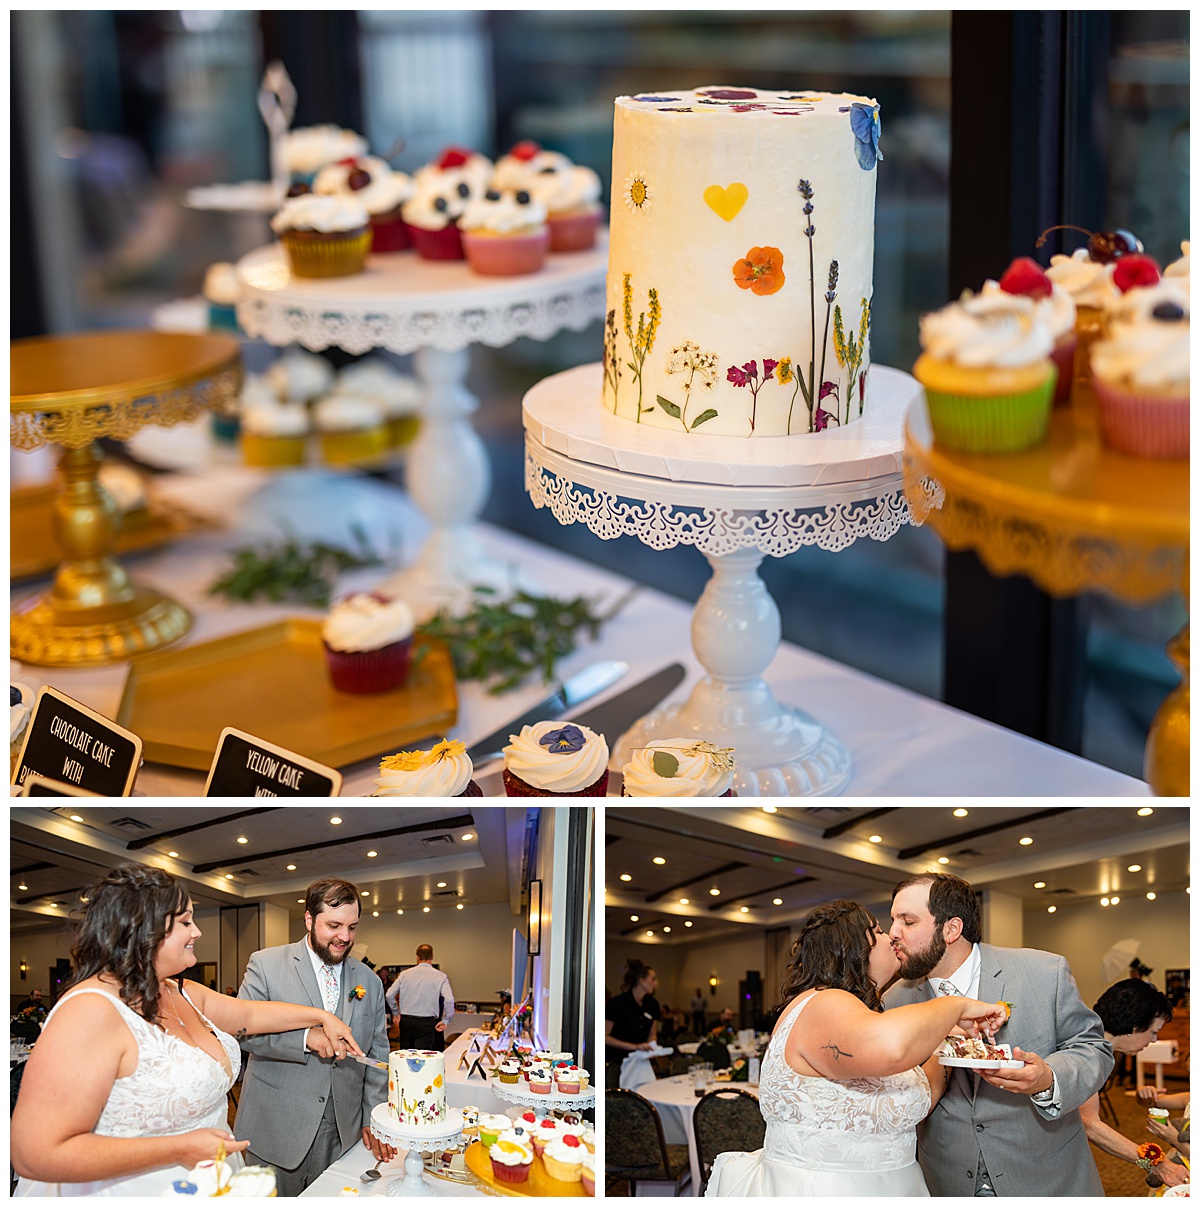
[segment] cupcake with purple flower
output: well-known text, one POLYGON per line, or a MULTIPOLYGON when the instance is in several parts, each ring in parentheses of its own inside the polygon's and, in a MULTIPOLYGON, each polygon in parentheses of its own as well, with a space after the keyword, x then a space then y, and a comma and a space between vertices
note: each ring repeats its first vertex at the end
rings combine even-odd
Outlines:
POLYGON ((504 748, 504 783, 507 796, 603 796, 607 790, 609 752, 605 739, 586 727, 566 722, 546 721, 523 727, 519 734, 510 736, 510 745, 504 748))

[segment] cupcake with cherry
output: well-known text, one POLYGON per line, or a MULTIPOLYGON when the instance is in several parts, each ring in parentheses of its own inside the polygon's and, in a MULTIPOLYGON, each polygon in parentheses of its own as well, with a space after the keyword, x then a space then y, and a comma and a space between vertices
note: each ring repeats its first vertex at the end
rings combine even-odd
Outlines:
POLYGON ((407 250, 412 246, 407 227, 402 216, 402 207, 413 195, 416 187, 412 178, 404 172, 393 170, 386 161, 371 155, 341 160, 322 169, 313 181, 313 191, 318 195, 350 196, 363 205, 368 212, 372 238, 370 249, 372 253, 386 253, 407 250))
POLYGON ((629 797, 729 797, 734 795, 733 780, 736 768, 733 749, 719 747, 711 743, 680 738, 655 740, 633 751, 629 760, 622 769, 622 795, 629 797))
POLYGON ((321 169, 338 161, 365 155, 367 151, 367 140, 356 132, 331 124, 321 124, 313 126, 296 128, 288 132, 283 141, 284 164, 293 182, 311 183, 321 169))
POLYGON ((547 721, 523 727, 519 734, 511 736, 509 745, 504 748, 503 781, 507 796, 603 796, 607 790, 609 752, 605 739, 588 728, 567 722, 547 721))
POLYGON ((465 255, 472 270, 480 275, 497 276, 527 275, 538 271, 543 267, 550 240, 546 208, 526 188, 513 191, 490 188, 481 198, 471 201, 464 211, 459 223, 465 255))
POLYGON ((414 177, 415 189, 413 195, 402 207, 402 213, 414 245, 422 258, 436 261, 463 260, 465 255, 460 227, 460 220, 469 203, 486 192, 492 168, 491 162, 477 153, 461 148, 451 147, 442 152, 435 162, 418 170, 414 177))
POLYGON ((349 595, 335 603, 322 627, 321 633, 331 682, 336 690, 353 694, 375 694, 402 687, 407 677, 413 641, 414 617, 408 605, 402 600, 375 593, 358 592, 349 595))
POLYGON ((427 798, 482 797, 482 790, 473 778, 473 766, 464 744, 456 740, 443 740, 428 750, 403 751, 381 759, 378 776, 374 781, 376 788, 374 797, 423 797, 427 798))
POLYGON ((565 154, 545 150, 531 139, 517 143, 497 164, 491 187, 498 189, 523 189, 529 191, 546 207, 552 252, 585 250, 594 246, 602 215, 600 178, 592 168, 573 163, 565 154))

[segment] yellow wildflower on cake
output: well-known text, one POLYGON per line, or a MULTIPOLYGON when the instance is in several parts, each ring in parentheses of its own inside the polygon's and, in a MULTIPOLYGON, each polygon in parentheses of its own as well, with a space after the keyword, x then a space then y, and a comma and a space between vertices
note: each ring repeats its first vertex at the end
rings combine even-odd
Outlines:
POLYGON ((473 766, 463 742, 453 739, 440 741, 428 750, 402 751, 381 759, 379 777, 374 780, 376 797, 482 797, 482 790, 472 778, 473 766))

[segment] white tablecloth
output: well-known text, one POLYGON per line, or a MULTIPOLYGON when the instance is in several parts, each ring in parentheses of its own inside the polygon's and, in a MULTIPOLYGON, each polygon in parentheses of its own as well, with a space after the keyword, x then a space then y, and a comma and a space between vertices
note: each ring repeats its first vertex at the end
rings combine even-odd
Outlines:
MULTIPOLYGON (((387 1195, 389 1183, 404 1176, 404 1152, 400 1152, 393 1161, 379 1167, 382 1178, 368 1183, 361 1182, 361 1174, 375 1165, 375 1159, 365 1145, 358 1143, 336 1161, 305 1190, 300 1197, 321 1198, 337 1198, 344 1186, 358 1187, 360 1198, 387 1195)), ((483 1197, 484 1192, 477 1187, 427 1176, 425 1180, 434 1190, 437 1197, 483 1197)))
MULTIPOLYGON (((458 1068, 460 1058, 470 1045, 472 1037, 464 1033, 445 1050, 447 1104, 452 1108, 461 1108, 471 1105, 475 1106, 483 1113, 505 1114, 513 1105, 495 1095, 491 1089, 492 1081, 490 1077, 485 1081, 477 1075, 468 1078, 469 1067, 458 1068)), ((473 1061, 480 1054, 476 1052, 469 1055, 469 1061, 473 1061)), ((484 1062, 481 1067, 490 1070, 491 1066, 484 1062)))
MULTIPOLYGON (((800 706, 832 729, 849 746, 856 767, 847 796, 1067 795, 1084 797, 1149 795, 1145 783, 878 680, 793 645, 783 644, 764 676, 779 699, 800 706)), ((129 561, 134 578, 170 594, 194 612, 195 624, 185 639, 190 644, 260 626, 289 615, 320 614, 294 605, 233 604, 208 597, 207 588, 228 566, 228 550, 252 542, 233 531, 196 532, 170 546, 129 561)), ((631 665, 629 675, 608 692, 614 694, 678 659, 689 674, 674 698, 683 698, 703 672, 690 647, 691 606, 646 587, 602 631, 598 641, 579 650, 559 666, 566 676, 600 658, 619 658, 631 665)), ((478 530, 490 555, 520 567, 556 596, 581 594, 613 601, 628 589, 628 580, 497 528, 482 524, 478 530)), ((156 479, 156 489, 180 505, 232 526, 252 495, 271 480, 268 474, 229 464, 156 479)), ((545 697, 546 687, 535 681, 497 698, 475 683, 459 685, 459 721, 451 735, 471 744, 545 697)), ((26 668, 22 677, 35 688, 46 682, 110 718, 116 715, 126 676, 125 664, 89 669, 26 668)), ((135 796, 195 796, 203 792, 204 773, 147 763, 136 781, 135 796)), ((423 538, 425 522, 400 491, 379 484, 381 505, 396 511, 413 549, 423 538)), ((378 763, 371 761, 344 768, 343 796, 369 795, 378 763)), ((373 587, 384 576, 378 569, 346 576, 341 590, 373 587)), ((502 794, 497 776, 488 776, 483 788, 502 794)), ((24 598, 29 589, 16 589, 12 599, 24 598)))
MULTIPOLYGON (((702 1179, 692 1120, 696 1105, 700 1100, 695 1093, 690 1075, 680 1075, 655 1081, 639 1088, 638 1093, 654 1104, 661 1117, 665 1140, 669 1144, 688 1144, 692 1179, 691 1194, 699 1195, 702 1179)), ((741 1089, 758 1096, 758 1086, 745 1083, 711 1083, 708 1089, 741 1089)))

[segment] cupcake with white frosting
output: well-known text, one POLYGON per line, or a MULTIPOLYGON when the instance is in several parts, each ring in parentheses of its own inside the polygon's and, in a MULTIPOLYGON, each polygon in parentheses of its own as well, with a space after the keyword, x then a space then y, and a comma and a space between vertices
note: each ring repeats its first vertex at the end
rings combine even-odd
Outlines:
POLYGON ((407 227, 402 216, 402 206, 415 194, 415 182, 407 173, 393 170, 384 160, 371 156, 364 156, 351 160, 341 160, 322 169, 315 178, 313 190, 316 194, 351 196, 366 208, 372 232, 371 252, 386 253, 406 250, 412 246, 407 227))
POLYGON ((202 291, 208 303, 210 329, 237 331, 236 306, 240 291, 235 265, 227 262, 218 262, 209 266, 206 271, 202 291))
POLYGON ((721 797, 734 795, 732 786, 735 769, 734 752, 732 748, 722 748, 706 742, 681 738, 655 740, 633 751, 629 761, 622 769, 623 780, 622 795, 630 797, 721 797))
POLYGON ((372 237, 367 209, 355 197, 306 194, 288 198, 270 222, 284 247, 294 276, 307 278, 325 278, 351 275, 363 271, 372 237))
POLYGON ((313 126, 293 129, 285 135, 283 151, 286 168, 293 179, 310 182, 321 169, 340 160, 366 155, 367 140, 353 131, 330 124, 320 124, 313 126))
POLYGON ((352 464, 381 456, 388 450, 388 435, 386 419, 382 406, 375 400, 359 395, 333 393, 318 401, 313 408, 314 424, 319 436, 323 458, 330 465, 352 464))
POLYGON ((390 447, 403 447, 410 443, 417 433, 420 423, 418 411, 421 399, 421 388, 416 379, 395 370, 381 356, 371 356, 344 368, 337 374, 336 393, 364 396, 375 400, 384 408, 387 424, 388 443, 390 447))
POLYGON ((1099 336, 1104 314, 1107 308, 1120 294, 1112 278, 1117 260, 1093 260, 1085 246, 1068 255, 1053 255, 1046 273, 1050 280, 1068 293, 1076 306, 1076 332, 1077 342, 1073 372, 1075 384, 1090 381, 1089 359, 1091 346, 1099 336))
POLYGON ((468 204, 485 193, 492 169, 491 162, 477 153, 461 148, 451 147, 442 152, 436 161, 418 170, 414 177, 415 193, 403 206, 402 215, 409 228, 413 243, 422 258, 439 261, 465 259, 459 223, 468 204))
POLYGON ((578 1182, 582 1179, 583 1157, 587 1155, 578 1136, 568 1134, 556 1138, 546 1145, 541 1155, 546 1171, 550 1177, 562 1182, 578 1182))
POLYGON ((534 1155, 532 1150, 508 1138, 499 1138, 488 1150, 493 1175, 497 1181, 512 1184, 524 1183, 528 1181, 534 1155))
POLYGON ((507 796, 603 796, 607 789, 609 752, 605 739, 586 727, 567 722, 547 721, 523 727, 519 734, 510 736, 510 745, 504 748, 503 779, 507 796))
POLYGON ((564 154, 543 149, 536 141, 522 140, 497 162, 492 184, 493 189, 528 190, 546 206, 551 252, 584 250, 593 246, 602 215, 600 178, 592 168, 575 164, 564 154))
POLYGON ((291 347, 270 365, 264 374, 262 382, 244 386, 242 397, 245 404, 259 400, 250 396, 249 389, 264 396, 267 390, 273 391, 273 401, 308 402, 329 391, 334 380, 334 369, 324 357, 297 347, 291 347))
POLYGON ((335 689, 353 694, 373 694, 389 691, 402 686, 406 679, 411 653, 414 620, 412 612, 404 601, 370 593, 354 593, 336 602, 321 629, 331 681, 335 689))
POLYGON ((497 276, 525 275, 542 269, 550 241, 546 207, 527 190, 503 191, 494 188, 468 204, 459 222, 466 257, 473 271, 482 275, 497 276))
POLYGON ((243 461, 246 465, 265 468, 295 467, 305 464, 307 440, 310 424, 307 408, 300 402, 284 403, 262 400, 243 405, 240 422, 240 446, 243 461))
POLYGON ((594 1149, 586 1149, 581 1160, 581 1184, 586 1196, 595 1197, 595 1162, 594 1149))
POLYGON ((1181 279, 1186 286, 1190 286, 1190 241, 1182 241, 1180 245, 1181 254, 1178 259, 1169 263, 1163 271, 1163 277, 1170 279, 1181 279))
POLYGON ((1001 292, 974 296, 967 291, 960 300, 921 318, 919 336, 923 351, 912 371, 925 390, 931 424, 936 442, 948 448, 972 453, 1000 453, 1018 451, 1043 442, 1046 436, 1056 373, 1050 354, 1054 342, 1048 328, 1035 317, 1033 299, 1001 292))
MULTIPOLYGON (((456 740, 443 740, 428 750, 403 751, 386 757, 380 762, 379 777, 374 780, 377 789, 372 795, 378 797, 481 797, 483 791, 473 778, 473 765, 464 743, 456 740)), ((520 1073, 520 1065, 517 1061, 516 1072, 520 1073)))

